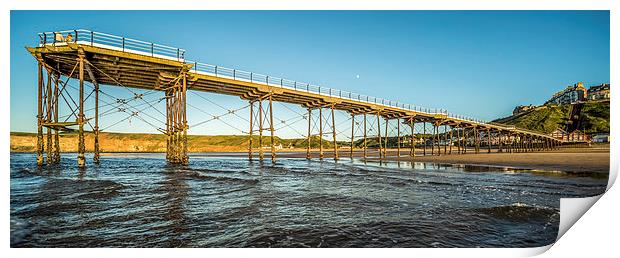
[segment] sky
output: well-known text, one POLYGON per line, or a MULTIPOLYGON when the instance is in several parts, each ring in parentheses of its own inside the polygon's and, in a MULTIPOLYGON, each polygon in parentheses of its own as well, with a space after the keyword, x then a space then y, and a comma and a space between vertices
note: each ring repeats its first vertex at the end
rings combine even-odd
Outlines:
MULTIPOLYGON (((36 61, 23 47, 36 45, 38 32, 74 29, 87 29, 186 49, 186 59, 285 78, 426 107, 446 109, 451 112, 487 120, 508 116, 516 105, 541 104, 554 93, 577 82, 584 82, 587 86, 610 82, 610 27, 608 11, 12 11, 10 28, 10 77, 10 127, 11 131, 36 132, 36 61)), ((205 93, 188 93, 190 134, 239 134, 248 128, 246 120, 249 116, 247 108, 207 123, 201 122, 248 105, 237 97, 205 93)), ((276 134, 286 138, 302 137, 308 126, 302 116, 306 111, 298 106, 278 103, 274 107, 276 134)), ((116 124, 128 115, 112 113, 100 120, 100 127, 112 132, 157 132, 157 119, 151 119, 154 126, 135 117, 116 124)), ((337 131, 350 131, 349 115, 339 111, 336 115, 337 131)), ((123 88, 103 86, 101 90, 117 98, 131 96, 132 92, 123 88)), ((146 122, 151 116, 163 119, 164 107, 158 103, 155 109, 144 111, 146 122)), ((61 115, 70 111, 61 107, 61 115)))

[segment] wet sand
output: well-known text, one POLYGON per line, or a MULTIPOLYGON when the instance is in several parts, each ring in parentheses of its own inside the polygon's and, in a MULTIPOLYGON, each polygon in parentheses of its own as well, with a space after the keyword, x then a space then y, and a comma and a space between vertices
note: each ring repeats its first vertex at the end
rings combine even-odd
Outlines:
MULTIPOLYGON (((436 156, 430 156, 430 150, 427 150, 427 156, 424 156, 420 150, 416 150, 416 157, 408 157, 409 150, 402 150, 399 158, 395 150, 389 150, 386 160, 393 161, 405 161, 426 162, 456 164, 469 164, 510 167, 524 169, 545 170, 571 172, 586 173, 609 173, 610 165, 610 156, 609 149, 605 148, 570 148, 545 152, 517 153, 498 153, 494 150, 490 153, 486 153, 486 150, 481 150, 481 153, 475 154, 471 150, 466 154, 456 154, 436 156)), ((278 153, 278 157, 305 157, 307 153, 295 152, 289 153, 278 153)), ((378 152, 374 150, 368 152, 368 160, 378 160, 378 152)), ((339 153, 340 158, 349 158, 349 150, 340 150, 339 153)), ((324 152, 324 158, 333 158, 332 150, 324 152)), ((362 156, 362 152, 355 150, 353 156, 359 158, 362 156)), ((311 153, 313 158, 317 158, 320 156, 316 150, 311 153)))

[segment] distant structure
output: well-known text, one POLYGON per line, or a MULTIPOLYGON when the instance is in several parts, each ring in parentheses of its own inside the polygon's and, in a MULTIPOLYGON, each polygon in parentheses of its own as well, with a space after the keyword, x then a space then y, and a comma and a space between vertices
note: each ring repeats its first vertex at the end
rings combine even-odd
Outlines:
POLYGON ((569 104, 585 100, 587 99, 588 91, 584 86, 582 82, 569 86, 565 89, 554 94, 544 105, 551 104, 559 104, 557 105, 565 104, 569 104))
POLYGON ((610 97, 610 85, 609 83, 605 83, 597 86, 591 86, 588 91, 587 95, 587 99, 590 100, 602 100, 609 99, 610 97))
POLYGON ((529 105, 521 105, 514 108, 513 112, 513 116, 533 109, 537 107, 531 104, 529 105))

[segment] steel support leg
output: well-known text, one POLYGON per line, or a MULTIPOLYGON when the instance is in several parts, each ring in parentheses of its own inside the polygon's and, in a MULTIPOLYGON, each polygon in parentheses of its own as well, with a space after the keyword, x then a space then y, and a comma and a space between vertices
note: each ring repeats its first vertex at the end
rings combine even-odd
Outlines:
POLYGON ((451 125, 450 130, 449 139, 450 137, 449 146, 449 153, 447 153, 451 155, 452 153, 453 137, 453 132, 454 130, 451 125))
POLYGON ((262 106, 263 98, 259 99, 259 160, 262 162, 264 159, 263 140, 263 128, 264 130, 263 123, 263 110, 262 106))
POLYGON ((426 134, 426 122, 424 122, 422 123, 423 127, 423 156, 426 156, 427 142, 428 138, 426 134))
POLYGON ((366 113, 364 113, 363 118, 364 122, 363 127, 363 158, 366 159, 367 157, 367 120, 366 113))
POLYGON ((95 107, 94 113, 95 111, 94 120, 95 118, 94 124, 95 122, 94 129, 94 150, 93 161, 96 165, 100 163, 100 154, 99 133, 99 85, 98 83, 94 83, 94 87, 95 107))
POLYGON ((323 122, 322 107, 320 107, 319 110, 319 156, 320 160, 323 160, 324 156, 323 149, 323 122))
POLYGON ((249 140, 248 147, 248 157, 249 161, 252 161, 253 159, 253 128, 254 110, 253 112, 254 106, 254 102, 255 101, 251 100, 249 102, 249 135, 248 142, 249 140))
MULTIPOLYGON (((52 98, 51 93, 52 89, 51 84, 52 83, 51 76, 51 71, 47 68, 47 83, 45 92, 46 92, 45 96, 46 104, 46 111, 45 120, 49 125, 52 121, 52 98)), ((53 163, 52 140, 52 129, 48 126, 46 129, 46 157, 47 164, 50 165, 53 163)))
POLYGON ((352 119, 351 128, 351 139, 350 150, 350 154, 349 152, 350 159, 353 159, 354 140, 355 118, 355 114, 351 114, 351 121, 352 119))
POLYGON ((381 160, 383 157, 382 145, 381 130, 380 117, 380 113, 377 113, 377 122, 378 136, 379 152, 379 156, 381 160))
POLYGON ((488 149, 487 153, 491 153, 491 134, 490 129, 487 129, 487 138, 486 136, 487 140, 487 149, 488 149))
POLYGON ((416 144, 414 136, 415 130, 414 116, 410 118, 411 137, 410 155, 412 157, 416 156, 415 155, 415 146, 416 144))
POLYGON ((310 160, 311 158, 310 152, 311 144, 311 128, 312 122, 311 124, 312 119, 311 114, 312 116, 312 109, 308 108, 308 125, 307 142, 306 159, 310 160))
POLYGON ((78 163, 78 167, 82 168, 85 167, 85 154, 84 131, 84 125, 85 121, 84 112, 84 56, 79 56, 78 60, 79 64, 79 99, 78 106, 79 104, 78 123, 79 127, 78 132, 78 155, 77 159, 78 163))
POLYGON ((389 136, 389 129, 388 131, 389 119, 387 118, 385 118, 385 135, 384 140, 385 138, 383 149, 383 157, 386 158, 387 158, 387 152, 389 136))
MULTIPOLYGON (((58 123, 59 117, 59 101, 58 103, 59 97, 59 92, 58 81, 60 76, 58 72, 55 72, 54 75, 54 123, 58 123)), ((59 134, 59 130, 55 128, 54 133, 54 149, 53 153, 54 157, 54 163, 59 163, 60 161, 60 151, 59 134)))
POLYGON ((333 150, 334 160, 338 160, 339 159, 338 154, 338 150, 336 136, 337 138, 337 133, 335 125, 335 111, 333 103, 331 106, 331 120, 333 140, 333 150))
POLYGON ((36 158, 38 167, 43 165, 43 153, 44 149, 43 138, 43 131, 42 127, 43 119, 43 109, 42 111, 43 103, 43 88, 44 84, 43 79, 43 68, 42 59, 38 63, 38 89, 37 106, 38 110, 37 117, 37 158, 36 158))
POLYGON ((400 159, 401 153, 401 142, 400 129, 401 119, 399 118, 397 118, 397 155, 400 159))
POLYGON ((269 98, 269 117, 270 131, 270 135, 271 155, 271 159, 272 163, 275 163, 276 159, 275 140, 274 132, 273 119, 273 113, 272 96, 270 93, 269 98))

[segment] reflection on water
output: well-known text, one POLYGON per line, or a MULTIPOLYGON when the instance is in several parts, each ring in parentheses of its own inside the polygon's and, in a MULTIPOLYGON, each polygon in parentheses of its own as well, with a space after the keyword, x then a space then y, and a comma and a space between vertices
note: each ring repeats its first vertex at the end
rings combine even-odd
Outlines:
POLYGON ((65 158, 56 166, 37 168, 33 154, 11 154, 11 247, 20 247, 319 247, 525 247, 548 245, 556 239, 559 220, 559 198, 592 196, 604 192, 608 178, 552 172, 517 171, 505 168, 405 162, 324 161, 299 159, 280 159, 277 164, 246 161, 245 156, 206 154, 194 154, 189 167, 167 165, 162 154, 110 154, 103 157, 100 165, 91 164, 84 170, 77 169, 75 159, 65 158))

